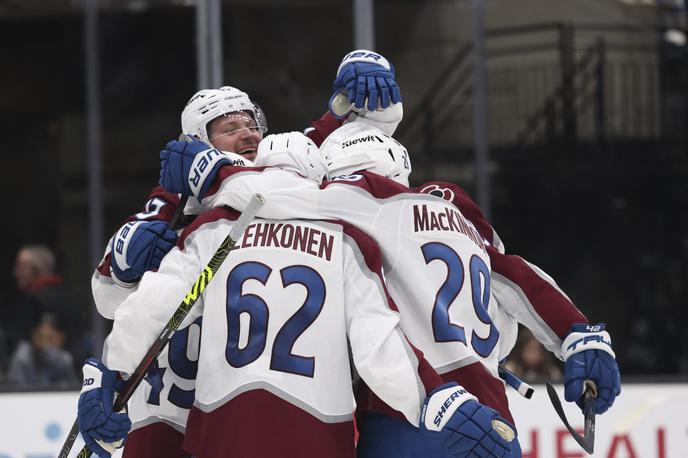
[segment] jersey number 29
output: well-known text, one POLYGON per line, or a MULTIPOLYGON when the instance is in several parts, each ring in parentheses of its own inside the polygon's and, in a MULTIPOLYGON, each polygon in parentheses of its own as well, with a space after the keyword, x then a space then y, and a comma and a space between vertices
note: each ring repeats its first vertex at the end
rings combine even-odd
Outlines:
MULTIPOLYGON (((447 266, 447 277, 437 293, 432 312, 432 324, 435 341, 440 342, 458 341, 467 345, 464 327, 450 322, 449 309, 463 288, 464 278, 464 265, 460 257, 455 250, 445 244, 437 242, 430 242, 421 246, 421 250, 427 265, 436 260, 442 261, 447 266)), ((483 339, 473 329, 471 337, 471 345, 477 354, 483 357, 489 356, 497 344, 499 334, 488 313, 490 293, 490 272, 488 267, 480 257, 473 255, 469 262, 469 275, 473 309, 479 321, 489 326, 489 335, 483 339)))

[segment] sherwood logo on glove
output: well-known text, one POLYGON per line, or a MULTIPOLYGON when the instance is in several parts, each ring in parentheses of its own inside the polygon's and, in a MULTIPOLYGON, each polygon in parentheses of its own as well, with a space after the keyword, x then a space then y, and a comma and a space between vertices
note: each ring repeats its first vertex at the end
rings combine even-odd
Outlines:
POLYGON ((434 424, 439 427, 445 414, 454 402, 455 400, 459 399, 462 395, 467 393, 466 389, 461 388, 450 395, 444 402, 441 406, 440 411, 438 411, 433 421, 434 424))
POLYGON ((478 399, 461 386, 454 384, 448 388, 442 389, 432 394, 426 402, 422 412, 420 421, 424 424, 426 429, 433 431, 441 431, 446 424, 460 406, 465 402, 469 400, 476 400, 478 399), (432 424, 430 424, 430 418, 432 418, 432 424))

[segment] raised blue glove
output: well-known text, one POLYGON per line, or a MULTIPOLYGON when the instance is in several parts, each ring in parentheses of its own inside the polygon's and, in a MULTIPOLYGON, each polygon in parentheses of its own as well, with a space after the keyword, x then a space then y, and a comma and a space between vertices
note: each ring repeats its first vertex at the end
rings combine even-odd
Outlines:
POLYGON ((493 409, 478 402, 477 398, 469 393, 461 386, 453 382, 444 384, 430 392, 423 405, 420 422, 420 430, 424 432, 428 438, 443 442, 448 457, 511 457, 516 434, 515 429, 493 409))
POLYGON ((137 283, 146 271, 158 269, 162 259, 175 245, 178 237, 176 232, 169 228, 168 224, 163 221, 131 221, 122 226, 113 238, 111 244, 111 270, 114 275, 115 279, 125 284, 137 283))
POLYGON ((401 103, 401 96, 399 87, 395 80, 394 67, 382 55, 366 50, 356 50, 346 55, 339 66, 336 78, 333 83, 333 92, 329 102, 330 111, 336 117, 341 119, 351 111, 352 105, 356 110, 366 109, 370 111, 387 108, 392 104, 401 103))
POLYGON ((87 446, 100 457, 111 457, 117 448, 121 447, 131 427, 131 422, 127 414, 113 412, 114 396, 116 391, 123 386, 123 382, 116 371, 111 371, 95 358, 88 358, 83 367, 84 380, 78 403, 78 419, 79 429, 87 446))
POLYGON ((561 351, 565 364, 564 374, 565 398, 568 402, 575 402, 583 409, 583 396, 585 389, 584 380, 592 380, 597 385, 597 398, 595 402, 595 414, 601 414, 607 411, 621 392, 620 373, 611 344, 611 339, 603 323, 595 325, 579 324, 573 325, 570 332, 564 340, 561 347, 561 351))
POLYGON ((222 164, 233 164, 232 160, 225 154, 202 141, 194 140, 189 142, 173 140, 167 143, 165 147, 160 153, 161 166, 159 184, 170 192, 195 197, 201 199, 212 184, 222 164))

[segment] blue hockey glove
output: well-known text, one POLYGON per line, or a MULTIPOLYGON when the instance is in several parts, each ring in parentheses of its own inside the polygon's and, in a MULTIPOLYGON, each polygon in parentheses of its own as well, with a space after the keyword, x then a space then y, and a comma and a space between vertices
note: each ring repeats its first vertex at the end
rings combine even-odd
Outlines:
POLYGON ((161 166, 159 184, 170 192, 195 197, 201 199, 212 184, 222 164, 233 164, 232 160, 224 153, 199 140, 185 141, 178 141, 174 140, 167 143, 165 147, 160 153, 161 166))
POLYGON ((111 244, 111 270, 114 275, 115 279, 125 284, 137 283, 146 271, 157 269, 164 256, 175 246, 178 237, 176 232, 169 228, 168 224, 163 221, 131 221, 122 226, 113 238, 111 244))
POLYGON ((604 322, 596 325, 578 324, 574 325, 562 344, 561 351, 565 364, 564 374, 565 398, 568 402, 575 402, 583 409, 583 396, 585 388, 584 384, 585 380, 592 380, 597 385, 597 398, 595 402, 595 414, 601 414, 607 411, 621 392, 620 373, 611 344, 611 339, 605 328, 604 322))
POLYGON ((453 382, 444 384, 430 392, 423 405, 420 422, 420 429, 430 438, 443 442, 448 456, 457 457, 511 457, 516 434, 515 429, 493 409, 478 402, 477 398, 469 393, 462 387, 453 382))
POLYGON ((119 377, 118 373, 107 368, 97 358, 88 358, 83 367, 84 380, 78 403, 78 419, 79 429, 87 446, 100 457, 111 457, 117 448, 121 447, 131 427, 131 422, 127 414, 113 412, 114 396, 116 391, 122 387, 124 383, 119 377))
POLYGON ((340 119, 346 116, 353 106, 357 110, 366 109, 370 111, 387 108, 392 104, 401 103, 401 96, 399 87, 395 79, 394 68, 383 56, 368 50, 356 50, 346 55, 339 66, 336 78, 333 83, 333 91, 329 104, 330 112, 336 117, 340 119))

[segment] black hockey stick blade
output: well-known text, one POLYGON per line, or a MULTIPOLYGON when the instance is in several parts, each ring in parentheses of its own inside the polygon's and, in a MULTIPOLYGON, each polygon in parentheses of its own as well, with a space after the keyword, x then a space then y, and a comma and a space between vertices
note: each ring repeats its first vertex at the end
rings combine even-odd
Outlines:
POLYGON ((588 454, 592 455, 594 451, 595 427, 595 417, 594 408, 596 396, 596 391, 594 383, 590 381, 586 381, 586 387, 584 405, 584 434, 582 437, 569 423, 563 409, 561 402, 555 389, 551 383, 546 383, 547 392, 555 410, 569 432, 576 441, 588 454))

